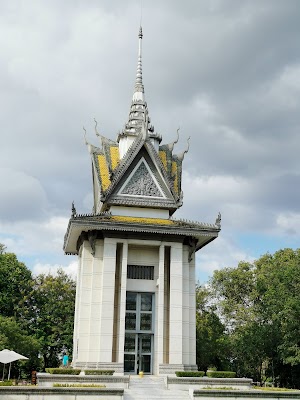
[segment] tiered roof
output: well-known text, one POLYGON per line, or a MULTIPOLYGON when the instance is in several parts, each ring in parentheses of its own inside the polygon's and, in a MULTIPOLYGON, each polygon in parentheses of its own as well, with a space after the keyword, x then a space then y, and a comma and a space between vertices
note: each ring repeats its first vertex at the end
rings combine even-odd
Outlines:
POLYGON ((110 140, 99 134, 97 130, 97 121, 95 127, 96 135, 100 137, 101 145, 96 147, 86 141, 91 157, 93 172, 94 204, 93 213, 88 215, 77 215, 73 208, 72 214, 65 237, 64 249, 67 254, 77 254, 83 233, 94 238, 106 232, 125 232, 132 234, 155 234, 181 236, 183 241, 188 241, 196 251, 218 236, 220 228, 220 215, 217 219, 215 224, 205 224, 168 218, 182 205, 183 194, 181 189, 182 169, 182 164, 186 150, 180 154, 173 154, 174 147, 180 136, 172 143, 160 145, 162 139, 151 124, 147 104, 145 100, 144 87, 142 79, 142 28, 139 29, 139 46, 137 70, 133 96, 128 119, 123 130, 118 134, 117 141, 110 140), (152 216, 155 209, 164 210, 164 218, 127 217, 119 215, 112 215, 111 211, 113 206, 115 211, 120 206, 138 210, 151 209, 152 216))

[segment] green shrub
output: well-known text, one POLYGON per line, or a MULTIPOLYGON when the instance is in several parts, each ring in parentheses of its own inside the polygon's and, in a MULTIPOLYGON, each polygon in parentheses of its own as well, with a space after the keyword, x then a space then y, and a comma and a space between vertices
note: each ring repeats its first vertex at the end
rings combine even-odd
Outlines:
POLYGON ((13 381, 11 380, 7 380, 9 381, 2 381, 0 382, 0 386, 13 386, 13 381))
POLYGON ((202 390, 238 390, 237 388, 227 387, 218 387, 212 386, 214 387, 203 387, 202 390))
POLYGON ((208 371, 217 371, 217 368, 214 366, 209 366, 208 369, 208 371))
POLYGON ((219 378, 234 378, 236 377, 236 373, 231 371, 207 371, 206 375, 208 376, 206 377, 219 378))
POLYGON ((46 368, 46 372, 50 373, 51 374, 60 374, 75 375, 79 375, 81 371, 80 369, 64 368, 46 368))
POLYGON ((204 371, 175 371, 176 376, 179 377, 203 377, 205 373, 204 371))
POLYGON ((96 370, 92 369, 90 370, 84 370, 85 375, 113 375, 115 371, 113 370, 96 370))

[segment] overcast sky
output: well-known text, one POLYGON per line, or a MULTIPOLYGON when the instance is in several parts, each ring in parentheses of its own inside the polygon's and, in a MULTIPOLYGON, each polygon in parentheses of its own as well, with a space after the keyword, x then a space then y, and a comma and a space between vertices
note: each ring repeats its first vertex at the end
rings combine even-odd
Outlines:
MULTIPOLYGON (((187 136, 191 136, 191 148, 184 161, 183 185, 184 204, 175 216, 213 224, 219 211, 222 215, 222 229, 219 238, 197 253, 197 272, 199 280, 205 282, 215 269, 235 265, 241 260, 253 260, 265 253, 288 247, 299 248, 300 209, 300 0, 143 0, 142 22, 143 30, 143 78, 150 116, 155 129, 163 135, 163 143, 176 139, 176 129, 181 126, 181 136, 175 150, 180 152, 185 148, 187 136)), ((50 0, 0 0, 0 92, 1 124, 0 165, 0 240, 36 273, 54 271, 60 264, 70 273, 76 270, 76 258, 63 255, 62 247, 73 200, 79 213, 90 212, 92 207, 92 182, 90 157, 83 141, 83 124, 87 129, 89 141, 97 145, 93 118, 97 119, 102 135, 114 139, 127 120, 135 80, 141 0, 50 0)))

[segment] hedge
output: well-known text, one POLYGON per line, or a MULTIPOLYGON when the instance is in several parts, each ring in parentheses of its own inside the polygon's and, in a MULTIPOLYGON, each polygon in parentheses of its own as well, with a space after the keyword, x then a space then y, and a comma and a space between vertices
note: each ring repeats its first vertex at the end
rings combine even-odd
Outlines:
POLYGON ((0 386, 13 386, 13 381, 12 380, 9 380, 5 381, 0 381, 0 386))
POLYGON ((63 368, 45 368, 46 372, 52 374, 60 374, 75 375, 79 375, 81 371, 81 369, 63 368))
POLYGON ((90 370, 84 370, 85 375, 113 375, 115 371, 113 370, 96 370, 92 369, 90 370))
POLYGON ((203 371, 175 371, 176 376, 179 377, 203 377, 205 374, 205 372, 203 371))
POLYGON ((236 377, 236 373, 231 371, 207 371, 206 373, 207 377, 218 378, 234 378, 236 377))

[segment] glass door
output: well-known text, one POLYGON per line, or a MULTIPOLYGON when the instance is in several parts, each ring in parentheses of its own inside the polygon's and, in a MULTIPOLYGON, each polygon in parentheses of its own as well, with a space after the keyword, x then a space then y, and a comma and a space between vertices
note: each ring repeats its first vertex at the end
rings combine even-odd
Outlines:
POLYGON ((154 317, 153 313, 154 307, 154 293, 147 293, 127 292, 126 301, 125 335, 124 356, 124 372, 127 373, 137 374, 141 371, 150 374, 152 373, 153 341, 154 323, 154 317))
POLYGON ((153 335, 140 334, 138 335, 139 347, 139 371, 142 371, 147 374, 151 374, 152 372, 152 347, 153 335))

